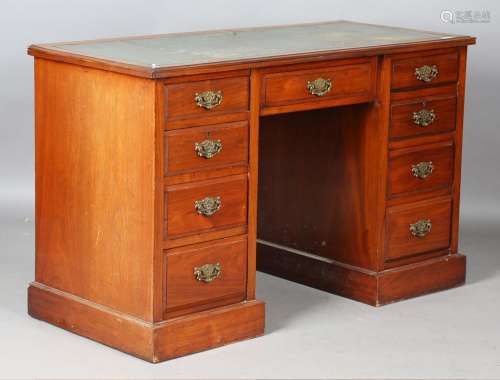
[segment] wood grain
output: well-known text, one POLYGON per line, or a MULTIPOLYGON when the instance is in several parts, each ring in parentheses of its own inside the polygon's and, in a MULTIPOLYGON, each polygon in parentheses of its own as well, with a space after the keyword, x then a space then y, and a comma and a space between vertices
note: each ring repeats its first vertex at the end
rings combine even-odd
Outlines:
POLYGON ((374 71, 374 66, 371 61, 363 60, 354 60, 353 63, 348 64, 342 61, 338 63, 334 61, 327 67, 314 68, 314 66, 303 70, 294 70, 293 67, 287 71, 269 74, 265 75, 263 79, 263 90, 264 96, 262 100, 265 107, 275 106, 296 103, 311 102, 315 102, 342 97, 350 97, 362 95, 369 95, 373 93, 373 79, 376 74, 374 71), (323 96, 317 96, 308 92, 307 87, 307 83, 319 78, 328 79, 332 82, 331 90, 323 96))
POLYGON ((413 204, 409 204, 391 207, 387 211, 387 239, 386 260, 392 260, 449 247, 450 243, 451 209, 452 203, 449 197, 425 201, 413 204), (412 235, 409 228, 410 224, 419 221, 417 220, 431 220, 432 226, 431 231, 424 237, 416 237, 412 235))
POLYGON ((396 268, 383 272, 379 278, 379 304, 386 304, 404 299, 434 292, 440 290, 456 287, 465 283, 465 277, 466 257, 460 254, 444 256, 424 261, 414 264, 396 268))
POLYGON ((165 100, 166 104, 165 111, 167 120, 191 117, 212 117, 220 114, 227 113, 239 112, 248 110, 249 89, 249 81, 248 77, 237 77, 235 78, 211 79, 199 81, 165 85, 165 100), (197 105, 195 101, 195 94, 210 91, 222 91, 223 100, 221 104, 211 109, 206 109, 197 105))
POLYGON ((155 326, 153 338, 155 346, 154 362, 162 361, 224 345, 234 342, 259 336, 264 333, 265 321, 265 303, 253 300, 202 312, 164 322, 155 326))
POLYGON ((464 113, 465 91, 466 74, 467 54, 467 48, 459 48, 459 55, 458 77, 457 90, 457 112, 456 125, 455 142, 456 150, 455 154, 454 171, 455 173, 453 187, 453 201, 454 199, 452 214, 451 241, 451 253, 458 253, 459 233, 460 196, 461 182, 462 160, 463 131, 464 125, 464 113))
POLYGON ((383 213, 367 212, 367 193, 378 198, 380 173, 383 168, 372 153, 376 152, 381 157, 378 133, 385 133, 388 127, 373 130, 372 105, 358 105, 266 117, 261 119, 260 145, 258 239, 309 252, 341 262, 366 268, 376 269, 377 259, 372 253, 376 251, 377 238, 376 225, 381 226, 383 213), (370 248, 367 243, 366 224, 374 227, 370 248), (366 138, 371 133, 371 139, 366 138))
POLYGON ((456 104, 456 99, 454 95, 446 98, 440 98, 436 99, 431 97, 425 98, 417 98, 410 101, 402 102, 393 102, 391 108, 391 116, 390 137, 394 139, 411 137, 429 134, 439 133, 453 131, 455 128, 456 104), (429 125, 424 127, 415 124, 412 117, 414 112, 422 111, 422 109, 433 110, 436 117, 435 121, 429 125))
POLYGON ((159 323, 146 323, 110 309, 61 291, 34 282, 28 289, 28 311, 32 317, 46 321, 57 326, 115 348, 153 363, 216 347, 240 340, 252 338, 263 334, 265 323, 265 304, 260 301, 241 302, 236 304, 205 311, 159 323))
POLYGON ((32 317, 40 319, 72 332, 89 338, 146 360, 153 360, 153 336, 152 332, 153 324, 132 318, 128 315, 89 301, 65 292, 37 283, 31 283, 28 289, 28 312, 32 317))
POLYGON ((236 122, 234 123, 222 124, 191 128, 167 132, 165 135, 165 147, 166 175, 173 175, 190 171, 200 171, 228 166, 241 165, 247 166, 248 162, 248 122, 236 122), (210 158, 201 157, 196 154, 195 148, 195 144, 208 140, 220 140, 223 149, 217 154, 210 158))
POLYGON ((259 244, 258 268, 270 274, 359 301, 374 306, 379 306, 417 296, 462 285, 465 281, 465 256, 458 254, 453 255, 445 254, 440 257, 429 258, 405 265, 400 265, 396 267, 378 272, 368 271, 361 268, 340 263, 306 256, 263 244, 259 244))
POLYGON ((405 58, 397 58, 393 60, 392 75, 392 88, 396 89, 408 87, 423 87, 450 82, 454 82, 457 80, 458 64, 458 55, 456 50, 446 54, 438 54, 430 52, 427 54, 422 54, 417 57, 405 58), (417 79, 415 75, 415 69, 425 65, 436 65, 439 72, 436 78, 429 82, 425 82, 417 79))
POLYGON ((180 315, 194 312, 243 301, 246 295, 246 288, 247 242, 246 235, 218 240, 212 242, 189 246, 170 250, 166 252, 165 319, 180 315), (221 271, 220 276, 209 283, 196 280, 193 268, 216 263, 220 264, 221 271))
POLYGON ((36 281, 146 320, 152 320, 152 285, 155 213, 154 203, 155 161, 155 85, 153 81, 67 64, 38 59, 35 64, 36 146, 36 281))
POLYGON ((165 234, 166 238, 179 237, 183 235, 197 234, 223 227, 230 227, 247 223, 247 175, 234 176, 200 182, 177 185, 167 187, 165 195, 165 234), (195 202, 206 197, 217 197, 221 198, 222 204, 219 211, 210 216, 199 215, 195 208, 195 202))
POLYGON ((466 48, 475 39, 459 36, 448 40, 270 57, 178 67, 146 69, 33 47, 29 51, 38 57, 35 62, 36 146, 36 280, 29 288, 29 312, 33 316, 150 361, 160 361, 262 334, 264 327, 264 304, 256 299, 256 267, 266 272, 376 306, 460 284, 465 280, 465 257, 457 253, 466 48), (193 267, 218 262, 222 267, 222 275, 209 284, 194 280, 193 267), (196 106, 194 94, 208 90, 222 90, 223 103, 210 111, 196 106), (197 157, 193 145, 207 138, 222 140, 223 151, 211 159, 197 157), (208 196, 221 196, 222 208, 210 217, 196 213, 194 202, 208 196), (334 80, 332 91, 321 98, 307 93, 306 82, 321 77, 334 80), (436 121, 427 128, 416 127, 411 120, 413 112, 425 107, 435 109, 436 121), (415 81, 414 69, 425 64, 438 64, 439 76, 430 83, 415 81), (421 219, 431 219, 433 226, 429 235, 418 239, 409 233, 409 224, 421 219), (411 176, 411 164, 432 160, 434 173, 423 181, 411 176))
POLYGON ((451 190, 453 178, 454 147, 452 141, 442 143, 433 145, 426 145, 410 148, 391 151, 389 160, 388 179, 388 196, 391 197, 406 195, 418 192, 435 190, 441 188, 447 188, 451 190), (414 176, 412 172, 412 166, 422 162, 431 162, 434 170, 425 178, 419 178, 414 176))
POLYGON ((250 108, 251 112, 249 122, 249 160, 248 183, 248 250, 247 273, 247 299, 251 300, 255 299, 256 287, 256 270, 257 238, 258 209, 259 195, 259 159, 260 155, 259 150, 260 128, 260 112, 262 76, 260 70, 252 71, 250 79, 251 89, 250 108))
POLYGON ((282 249, 265 244, 258 244, 257 266, 258 270, 280 277, 312 287, 333 293, 375 306, 377 305, 377 280, 375 272, 365 270, 362 268, 347 265, 337 262, 316 259, 309 256, 301 255, 282 249))

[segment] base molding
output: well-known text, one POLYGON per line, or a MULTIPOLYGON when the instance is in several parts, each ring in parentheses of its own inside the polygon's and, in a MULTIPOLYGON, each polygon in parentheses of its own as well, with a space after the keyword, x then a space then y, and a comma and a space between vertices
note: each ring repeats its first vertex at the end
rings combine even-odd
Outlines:
POLYGON ((264 315, 265 303, 255 300, 218 308, 157 323, 146 322, 59 290, 34 282, 28 287, 28 312, 31 316, 143 359, 154 363, 228 344, 234 342, 259 336, 264 333, 264 315))
POLYGON ((320 260, 311 255, 303 255, 268 244, 257 244, 257 270, 322 290, 349 298, 374 306, 378 306, 413 297, 458 286, 465 283, 466 263, 466 257, 461 254, 450 254, 425 260, 418 262, 377 272, 328 260, 320 260))

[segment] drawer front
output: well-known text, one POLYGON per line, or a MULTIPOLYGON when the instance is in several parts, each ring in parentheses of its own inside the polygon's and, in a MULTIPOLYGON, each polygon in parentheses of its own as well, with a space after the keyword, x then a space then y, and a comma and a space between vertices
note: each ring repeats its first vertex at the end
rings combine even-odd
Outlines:
POLYGON ((166 223, 166 237, 170 238, 185 235, 207 232, 211 230, 238 225, 245 224, 247 220, 247 175, 238 175, 214 180, 172 186, 167 188, 165 201, 166 223))
POLYGON ((393 103, 391 107, 390 139, 395 139, 437 133, 453 131, 455 127, 456 101, 455 97, 450 98, 429 100, 423 99, 417 99, 402 103, 393 103))
POLYGON ((245 236, 220 240, 209 244, 194 245, 167 251, 166 260, 165 305, 165 317, 169 318, 184 314, 243 301, 245 297, 245 291, 247 264, 247 241, 245 236))
POLYGON ((375 80, 375 67, 370 61, 366 63, 339 65, 313 69, 269 74, 264 77, 264 102, 266 106, 276 106, 301 102, 328 100, 334 98, 359 96, 372 94, 375 80))
POLYGON ((409 256, 432 251, 449 247, 450 243, 451 215, 451 207, 452 203, 449 198, 441 199, 417 203, 408 205, 391 207, 387 211, 387 237, 386 260, 394 260, 409 256))
POLYGON ((389 162, 389 180, 388 189, 389 197, 423 191, 428 191, 447 187, 451 187, 453 176, 454 146, 450 142, 437 147, 420 147, 391 152, 389 162))
POLYGON ((169 84, 165 85, 165 101, 166 105, 165 110, 167 120, 190 117, 197 117, 215 115, 223 113, 248 111, 249 107, 249 77, 236 77, 232 78, 214 79, 187 83, 169 84))
POLYGON ((224 124, 201 127, 191 128, 167 132, 165 135, 165 158, 166 162, 165 166, 167 175, 188 171, 208 169, 217 167, 248 163, 248 126, 247 122, 237 122, 224 124))
POLYGON ((392 66, 392 88, 419 87, 442 83, 457 81, 458 63, 458 56, 456 52, 452 52, 446 54, 428 55, 419 57, 398 59, 394 59, 392 66))

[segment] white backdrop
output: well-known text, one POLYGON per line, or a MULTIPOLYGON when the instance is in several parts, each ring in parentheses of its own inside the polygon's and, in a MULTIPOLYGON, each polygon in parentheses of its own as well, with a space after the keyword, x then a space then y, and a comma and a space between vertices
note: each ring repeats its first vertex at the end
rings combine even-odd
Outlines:
POLYGON ((0 0, 0 378, 71 378, 123 378, 172 377, 197 378, 224 377, 305 378, 309 377, 372 378, 439 378, 500 378, 499 344, 500 338, 498 298, 500 287, 500 195, 500 25, 498 1, 432 0, 337 1, 333 0, 183 0, 179 1, 151 0, 0 0), (26 313, 26 285, 33 277, 34 246, 33 229, 33 193, 34 171, 33 136, 33 59, 25 54, 29 43, 37 43, 149 34, 323 21, 341 19, 477 36, 478 44, 469 48, 465 122, 461 250, 470 253, 468 286, 378 309, 260 274, 258 278, 258 295, 268 301, 268 326, 266 335, 261 338, 154 366, 29 318, 26 313), (490 23, 444 23, 440 17, 442 10, 459 11, 489 11, 490 23))
POLYGON ((29 200, 33 195, 33 78, 32 57, 26 56, 26 47, 31 43, 36 43, 212 29, 220 28, 247 27, 342 19, 478 36, 478 45, 470 47, 466 104, 463 183, 464 212, 473 204, 471 211, 493 212, 491 205, 500 192, 500 178, 497 165, 500 161, 500 105, 500 54, 498 42, 500 36, 499 1, 472 1, 454 0, 450 1, 380 0, 376 1, 292 0, 187 0, 179 1, 151 0, 147 1, 129 0, 114 1, 106 0, 1 0, 0 7, 1 58, 0 63, 0 200, 22 197, 29 200), (444 23, 440 17, 442 10, 459 11, 490 11, 490 23, 444 23))

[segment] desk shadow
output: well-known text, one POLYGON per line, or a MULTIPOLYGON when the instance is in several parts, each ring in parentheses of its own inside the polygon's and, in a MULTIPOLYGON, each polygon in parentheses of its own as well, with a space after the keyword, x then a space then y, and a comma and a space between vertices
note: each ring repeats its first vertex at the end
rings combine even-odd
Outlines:
POLYGON ((466 220, 462 222, 460 229, 460 239, 459 252, 467 255, 467 283, 474 284, 496 276, 500 275, 500 220, 486 220, 466 220))
POLYGON ((257 298, 266 302, 266 332, 271 333, 283 328, 293 321, 307 314, 313 313, 316 308, 327 303, 335 302, 335 295, 296 283, 284 279, 260 272, 257 272, 257 298))

